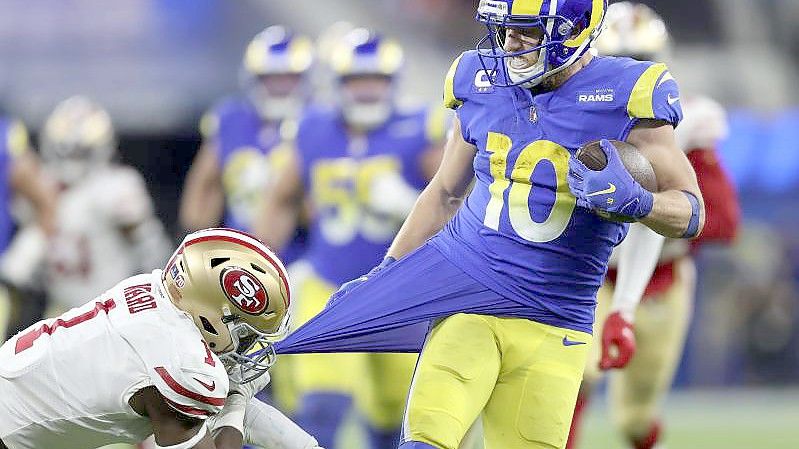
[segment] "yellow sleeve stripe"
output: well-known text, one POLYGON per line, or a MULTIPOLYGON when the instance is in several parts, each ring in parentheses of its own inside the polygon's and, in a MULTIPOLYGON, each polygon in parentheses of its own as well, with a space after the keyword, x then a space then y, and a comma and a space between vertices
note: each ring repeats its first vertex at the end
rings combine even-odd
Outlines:
POLYGON ((632 91, 628 102, 627 109, 629 116, 635 118, 654 118, 653 99, 654 92, 658 80, 668 69, 665 64, 659 63, 651 66, 639 77, 632 91))
POLYGON ((9 126, 7 132, 7 150, 13 159, 14 158, 18 157, 28 151, 29 147, 29 140, 28 133, 24 125, 18 121, 14 121, 9 126))
POLYGON ((456 109, 464 103, 457 99, 454 92, 454 79, 458 65, 462 56, 461 54, 452 64, 446 76, 445 80, 443 101, 444 107, 451 109, 456 109))
POLYGON ((448 117, 447 110, 436 105, 428 109, 425 127, 427 140, 432 143, 443 141, 445 137, 447 129, 448 117))

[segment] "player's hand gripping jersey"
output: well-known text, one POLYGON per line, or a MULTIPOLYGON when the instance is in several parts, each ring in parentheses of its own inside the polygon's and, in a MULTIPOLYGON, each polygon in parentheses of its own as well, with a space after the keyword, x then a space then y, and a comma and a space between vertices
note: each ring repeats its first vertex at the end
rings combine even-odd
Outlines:
POLYGON ((169 405, 182 414, 203 419, 222 410, 228 390, 228 376, 218 357, 209 350, 189 315, 177 309, 161 290, 160 269, 152 273, 129 278, 80 308, 73 309, 57 318, 39 322, 6 342, 0 349, 0 428, 0 439, 11 449, 84 449, 119 442, 138 443, 154 432, 149 419, 135 413, 128 402, 134 393, 148 386, 154 386, 169 405))
POLYGON ((489 77, 504 76, 485 69, 475 51, 464 52, 453 64, 445 82, 445 104, 456 110, 462 125, 463 139, 479 148, 474 163, 476 185, 456 217, 431 241, 452 262, 483 284, 504 296, 526 306, 525 317, 539 322, 591 333, 596 290, 600 286, 612 248, 622 240, 626 231, 625 225, 603 220, 589 210, 577 207, 567 185, 567 162, 578 147, 600 138, 625 140, 633 127, 642 119, 661 120, 676 126, 682 118, 677 84, 665 65, 634 61, 628 58, 596 57, 555 91, 533 91, 520 87, 496 88, 490 82, 489 77))

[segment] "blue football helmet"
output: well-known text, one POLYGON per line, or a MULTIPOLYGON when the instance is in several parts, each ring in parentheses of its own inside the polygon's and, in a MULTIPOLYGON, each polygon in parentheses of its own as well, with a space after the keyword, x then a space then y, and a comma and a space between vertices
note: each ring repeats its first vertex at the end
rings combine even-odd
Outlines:
POLYGON ((369 130, 381 125, 390 117, 394 107, 395 82, 404 64, 404 56, 402 48, 397 42, 368 29, 359 28, 349 31, 334 48, 330 57, 330 66, 339 82, 341 108, 347 123, 361 129, 369 130))
POLYGON ((243 84, 262 117, 268 120, 279 120, 296 115, 308 97, 307 75, 314 61, 313 43, 308 37, 297 35, 282 26, 271 26, 255 36, 247 46, 242 63, 243 84))
POLYGON ((492 83, 501 87, 516 86, 533 87, 548 77, 570 66, 586 53, 601 31, 609 0, 481 0, 475 19, 487 27, 488 33, 477 45, 478 56, 492 83), (507 27, 518 28, 538 28, 542 33, 542 39, 539 45, 532 48, 513 52, 504 50, 505 31, 507 27), (513 58, 539 51, 538 62, 529 68, 522 70, 514 69, 509 63, 513 58))

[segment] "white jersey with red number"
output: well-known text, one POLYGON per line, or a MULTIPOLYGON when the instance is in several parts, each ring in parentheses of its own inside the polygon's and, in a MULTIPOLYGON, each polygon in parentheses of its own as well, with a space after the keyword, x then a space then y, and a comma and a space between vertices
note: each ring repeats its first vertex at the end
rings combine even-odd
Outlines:
POLYGON ((209 350, 190 316, 176 308, 164 294, 160 282, 160 269, 152 273, 131 277, 91 301, 56 318, 42 321, 13 337, 0 348, 0 439, 11 449, 89 449, 117 442, 137 443, 153 433, 149 420, 137 414, 129 405, 132 395, 145 387, 154 386, 173 408, 186 415, 203 419, 221 411, 228 391, 228 376, 218 357, 209 350))
POLYGON ((155 268, 155 266, 141 267, 132 243, 121 230, 149 219, 153 213, 153 206, 141 175, 130 167, 109 165, 93 172, 61 193, 57 211, 57 233, 47 254, 48 297, 61 307, 74 307, 108 289, 118 281, 138 272, 155 268))

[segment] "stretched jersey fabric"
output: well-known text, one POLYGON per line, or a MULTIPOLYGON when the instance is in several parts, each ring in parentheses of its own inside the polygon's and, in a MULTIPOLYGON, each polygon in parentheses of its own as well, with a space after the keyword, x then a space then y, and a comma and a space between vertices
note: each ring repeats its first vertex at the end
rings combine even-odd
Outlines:
POLYGON ((115 443, 138 443, 153 433, 149 419, 135 413, 128 402, 135 392, 154 385, 170 406, 184 415, 204 419, 221 411, 228 391, 228 376, 219 358, 209 350, 189 315, 178 310, 162 292, 159 269, 150 274, 138 275, 125 280, 95 299, 58 317, 38 322, 7 341, 0 350, 0 439, 11 449, 83 449, 115 443))
POLYGON ((28 135, 24 126, 19 122, 0 117, 0 253, 5 251, 9 244, 14 231, 14 222, 11 213, 11 199, 10 172, 12 167, 13 159, 28 150, 28 135))
MULTIPOLYGON (((438 317, 464 311, 489 315, 522 317, 553 326, 591 333, 596 293, 604 277, 611 251, 626 235, 626 225, 603 220, 586 209, 578 208, 567 184, 568 160, 581 145, 603 138, 625 140, 634 126, 642 119, 657 119, 676 126, 682 118, 677 84, 665 65, 636 61, 628 58, 598 57, 553 91, 532 91, 519 87, 495 88, 488 78, 499 75, 485 71, 474 50, 457 57, 445 81, 444 104, 456 110, 462 126, 462 137, 478 149, 473 165, 477 182, 456 216, 428 243, 471 278, 506 300, 502 308, 492 301, 450 302, 447 310, 437 310, 438 317)), ((338 331, 346 326, 351 309, 359 308, 358 315, 371 314, 376 318, 369 322, 370 333, 381 332, 387 319, 384 312, 394 300, 403 304, 408 325, 429 319, 430 298, 406 298, 399 292, 378 296, 361 297, 366 288, 356 288, 342 298, 342 305, 328 309, 281 345, 281 351, 291 351, 301 338, 303 350, 334 350, 338 346, 352 347, 345 342, 335 341, 338 331)), ((423 274, 415 282, 424 283, 436 276, 423 274)))
POLYGON ((363 136, 357 136, 349 133, 337 109, 318 106, 310 108, 299 123, 296 141, 296 151, 305 190, 312 200, 314 213, 304 258, 311 264, 317 274, 330 284, 338 285, 362 274, 380 261, 405 218, 376 213, 368 208, 370 190, 378 178, 399 175, 406 184, 418 190, 425 186, 426 180, 421 170, 420 158, 427 148, 442 138, 443 132, 434 132, 430 128, 443 129, 443 126, 428 126, 428 115, 433 112, 423 109, 406 112, 396 112, 385 124, 363 136))
MULTIPOLYGON (((281 124, 265 122, 258 113, 255 107, 248 99, 233 97, 223 101, 203 117, 201 124, 201 131, 204 138, 214 144, 221 173, 225 201, 224 226, 251 233, 254 218, 260 209, 263 193, 279 167, 284 150, 281 144, 286 136, 281 134, 281 124)), ((302 239, 298 236, 291 244, 282 251, 281 257, 287 264, 297 258, 302 251, 302 239)))

